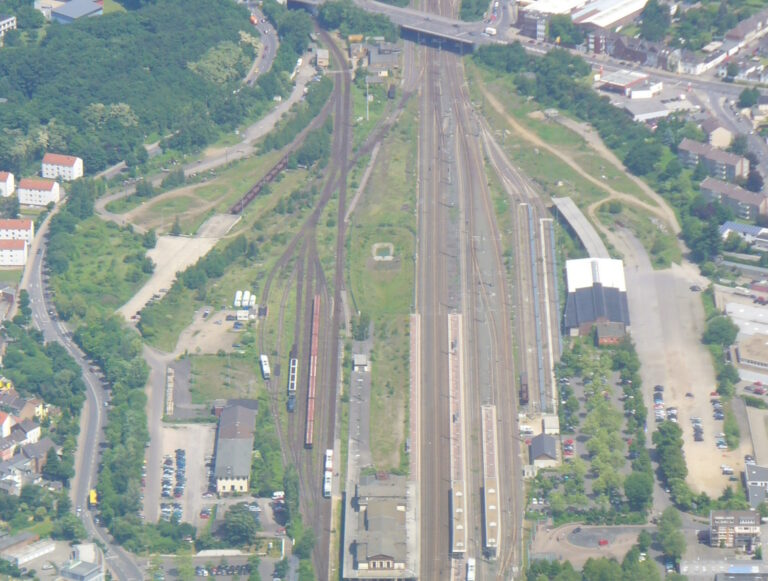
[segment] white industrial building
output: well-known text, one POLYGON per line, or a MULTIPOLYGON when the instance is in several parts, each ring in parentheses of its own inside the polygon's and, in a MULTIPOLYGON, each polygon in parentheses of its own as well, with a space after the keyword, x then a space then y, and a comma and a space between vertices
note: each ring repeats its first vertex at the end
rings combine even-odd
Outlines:
POLYGON ((26 264, 28 253, 28 246, 26 241, 22 240, 0 240, 0 266, 6 267, 9 266, 23 266, 26 264))
POLYGON ((632 21, 645 7, 647 0, 594 0, 572 13, 572 19, 575 24, 593 28, 611 29, 632 21))
POLYGON ((0 196, 7 197, 13 194, 15 190, 15 179, 13 174, 8 172, 0 171, 0 196))
POLYGON ((0 219, 0 240, 23 240, 31 244, 34 238, 34 222, 29 219, 0 219))
POLYGON ((18 192, 19 202, 21 205, 38 206, 47 206, 50 202, 57 203, 60 201, 60 188, 58 183, 54 181, 48 180, 29 178, 25 178, 19 181, 18 192))
POLYGON ((52 153, 46 153, 42 162, 42 170, 41 174, 43 178, 52 179, 60 179, 64 181, 71 181, 82 177, 84 172, 83 165, 83 161, 81 158, 72 156, 52 153))

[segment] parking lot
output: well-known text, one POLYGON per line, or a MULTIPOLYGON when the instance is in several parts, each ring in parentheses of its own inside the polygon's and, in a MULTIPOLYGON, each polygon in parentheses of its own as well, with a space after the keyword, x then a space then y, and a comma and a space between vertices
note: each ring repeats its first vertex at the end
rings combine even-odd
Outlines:
MULTIPOLYGON (((160 471, 164 479, 160 491, 160 497, 156 500, 160 505, 161 511, 157 513, 160 518, 169 518, 175 513, 180 520, 198 526, 205 520, 200 517, 201 508, 210 502, 203 498, 203 494, 208 490, 208 477, 205 457, 213 454, 215 430, 212 425, 193 424, 195 425, 162 426, 162 440, 163 462, 161 466, 146 468, 160 471), (176 450, 183 451, 183 470, 179 470, 180 464, 176 450), (182 472, 183 487, 176 488, 179 482, 177 472, 182 472), (162 506, 170 506, 163 513, 162 506)), ((154 503, 155 499, 148 499, 154 503)))

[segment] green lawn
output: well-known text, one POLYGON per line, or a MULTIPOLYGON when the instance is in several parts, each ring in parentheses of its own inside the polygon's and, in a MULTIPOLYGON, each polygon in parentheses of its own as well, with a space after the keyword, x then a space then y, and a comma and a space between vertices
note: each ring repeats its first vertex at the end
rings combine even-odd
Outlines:
POLYGON ((104 0, 103 9, 104 14, 108 14, 114 12, 125 12, 125 8, 115 0, 104 0))
POLYGON ((403 450, 408 416, 409 366, 410 345, 409 336, 409 316, 412 307, 414 283, 414 263, 416 220, 415 216, 416 192, 415 180, 417 151, 415 103, 412 103, 400 122, 384 142, 367 187, 353 215, 348 234, 348 258, 349 286, 355 308, 370 315, 374 328, 374 345, 371 360, 372 393, 371 404, 371 449, 377 470, 402 470, 404 454, 403 450), (372 247, 377 241, 394 245, 394 261, 373 261, 372 247))
POLYGON ((0 285, 17 285, 20 281, 23 269, 19 268, 20 269, 4 269, 0 270, 0 285))
POLYGON ((192 373, 190 389, 192 403, 199 404, 207 404, 216 399, 249 398, 256 398, 259 392, 262 381, 255 364, 256 358, 233 355, 191 355, 190 359, 192 363, 192 373))
POLYGON ((51 276, 51 285, 56 293, 56 304, 60 314, 64 317, 82 318, 92 309, 104 312, 112 312, 124 304, 149 278, 149 274, 142 271, 141 263, 147 251, 141 244, 141 236, 119 227, 111 222, 105 222, 97 217, 92 217, 78 224, 70 242, 74 247, 67 272, 51 276))

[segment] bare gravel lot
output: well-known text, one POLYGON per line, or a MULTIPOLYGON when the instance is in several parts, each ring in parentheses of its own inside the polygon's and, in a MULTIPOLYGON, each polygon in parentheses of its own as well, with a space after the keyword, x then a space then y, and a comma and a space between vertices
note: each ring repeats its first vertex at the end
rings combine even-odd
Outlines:
MULTIPOLYGON (((656 384, 664 385, 664 405, 677 407, 684 440, 684 450, 689 473, 687 481, 694 491, 703 492, 716 497, 729 485, 728 477, 721 475, 720 464, 728 464, 736 470, 743 465, 743 453, 741 448, 731 451, 718 450, 715 443, 715 435, 723 431, 723 422, 714 420, 709 394, 716 390, 716 380, 711 356, 701 343, 705 317, 700 295, 690 290, 692 284, 704 284, 695 267, 691 264, 675 265, 666 270, 654 271, 638 240, 627 231, 616 233, 632 252, 627 258, 625 265, 632 333, 641 362, 641 371, 648 409, 653 410, 652 392, 656 384), (703 418, 704 442, 694 442, 691 417, 703 418), (691 393, 693 397, 686 397, 686 393, 691 393)), ((653 415, 649 416, 649 432, 653 429, 653 415)), ((748 438, 744 435, 741 446, 746 449, 748 438)))

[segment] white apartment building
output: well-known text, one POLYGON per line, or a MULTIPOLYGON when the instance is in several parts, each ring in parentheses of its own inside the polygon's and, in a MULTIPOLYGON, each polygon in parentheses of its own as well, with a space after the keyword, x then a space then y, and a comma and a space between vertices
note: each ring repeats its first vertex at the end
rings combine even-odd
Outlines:
POLYGON ((56 181, 29 178, 25 178, 19 181, 18 192, 19 202, 21 205, 40 206, 47 206, 50 202, 58 203, 60 200, 60 187, 56 181))
POLYGON ((5 197, 9 197, 14 193, 15 189, 15 179, 13 174, 8 172, 0 171, 0 196, 5 197))
POLYGON ((8 16, 0 15, 0 38, 2 38, 6 32, 17 29, 17 20, 15 16, 8 16))
POLYGON ((29 219, 0 219, 0 240, 24 240, 30 245, 34 238, 34 222, 29 219))
POLYGON ((27 260, 28 246, 26 240, 0 240, 0 266, 24 266, 27 260))
POLYGON ((78 157, 52 153, 46 153, 42 162, 42 177, 49 179, 61 179, 64 181, 71 181, 79 178, 83 176, 83 160, 78 157))

